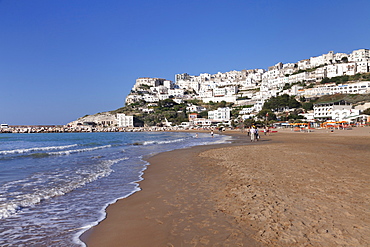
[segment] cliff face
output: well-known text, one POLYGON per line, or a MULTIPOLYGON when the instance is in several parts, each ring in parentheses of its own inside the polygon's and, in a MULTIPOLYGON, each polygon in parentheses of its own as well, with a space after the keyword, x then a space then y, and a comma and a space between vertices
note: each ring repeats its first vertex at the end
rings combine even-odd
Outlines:
POLYGON ((114 126, 118 123, 115 115, 112 114, 108 112, 102 112, 104 113, 100 113, 92 115, 88 115, 80 118, 67 124, 68 125, 74 127, 80 126, 81 125, 85 125, 88 123, 94 123, 98 126, 106 127, 111 126, 113 127, 114 126))

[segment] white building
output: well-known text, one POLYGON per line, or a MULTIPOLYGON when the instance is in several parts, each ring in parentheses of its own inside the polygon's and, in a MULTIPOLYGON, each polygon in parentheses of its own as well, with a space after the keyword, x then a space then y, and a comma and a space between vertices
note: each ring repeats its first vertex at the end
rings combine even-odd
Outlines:
POLYGON ((315 104, 313 108, 314 108, 314 117, 315 119, 324 120, 329 120, 342 121, 346 118, 351 117, 349 116, 359 115, 359 110, 352 109, 352 104, 342 100, 342 101, 327 103, 315 104))
MULTIPOLYGON (((358 49, 349 54, 329 52, 320 56, 302 60, 295 63, 278 63, 273 66, 269 67, 267 71, 263 69, 254 69, 238 71, 231 71, 223 73, 219 72, 215 74, 203 73, 197 76, 191 76, 185 73, 176 75, 176 84, 164 79, 143 77, 137 79, 133 92, 126 99, 127 104, 134 103, 144 99, 147 102, 155 102, 169 98, 184 99, 199 99, 206 103, 211 101, 216 102, 226 101, 240 105, 245 103, 246 98, 254 100, 266 100, 273 96, 279 95, 287 83, 294 84, 301 82, 318 82, 325 78, 330 78, 345 75, 354 75, 357 73, 366 73, 370 71, 370 58, 369 49, 358 49), (299 69, 304 70, 316 68, 314 71, 297 73, 299 69)), ((290 95, 321 96, 321 95, 339 93, 369 93, 367 83, 359 85, 326 85, 302 91, 299 87, 293 87, 288 91, 284 91, 290 95)), ((262 105, 256 105, 254 110, 258 111, 262 105)))
POLYGON ((195 112, 199 113, 203 111, 206 111, 206 108, 201 106, 193 105, 186 107, 186 111, 189 112, 195 112))
POLYGON ((217 110, 211 111, 208 112, 208 119, 214 120, 217 121, 229 121, 230 119, 230 112, 231 112, 230 108, 226 107, 222 108, 218 108, 217 110))
POLYGON ((201 91, 199 94, 200 97, 203 98, 212 98, 213 96, 213 90, 209 90, 205 91, 201 91))
POLYGON ((147 113, 151 113, 154 112, 154 109, 150 108, 141 108, 140 110, 143 112, 147 113))
POLYGON ((370 70, 369 71, 370 63, 370 62, 356 62, 356 73, 368 73, 370 70))
POLYGON ((225 96, 227 92, 225 87, 221 87, 223 88, 215 88, 213 91, 215 97, 221 96, 225 96))
POLYGON ((195 119, 194 119, 191 123, 196 126, 209 126, 213 123, 212 122, 210 119, 202 118, 197 118, 195 119))
POLYGON ((184 102, 182 98, 174 98, 172 99, 175 103, 180 104, 184 102))
POLYGON ((184 94, 184 89, 169 89, 168 92, 169 95, 177 97, 182 97, 184 94))
POLYGON ((236 103, 237 101, 237 95, 224 95, 226 96, 212 97, 206 98, 202 98, 203 102, 208 103, 212 101, 215 102, 223 102, 221 101, 236 103))
POLYGON ((244 114, 246 115, 242 115, 241 117, 243 121, 247 119, 254 119, 255 118, 255 114, 244 114))
POLYGON ((356 73, 356 63, 352 62, 354 63, 349 63, 339 64, 335 65, 337 66, 337 76, 350 75, 355 75, 356 73))
POLYGON ((325 78, 327 77, 327 72, 326 67, 319 67, 321 68, 317 68, 313 73, 314 73, 314 77, 313 77, 315 81, 320 81, 325 78))
POLYGON ((297 66, 299 70, 305 70, 310 68, 311 67, 310 63, 310 59, 303 59, 305 60, 298 61, 297 66))
POLYGON ((289 83, 291 84, 299 82, 304 82, 309 80, 310 79, 309 74, 308 72, 302 72, 297 74, 291 75, 289 77, 289 83))
POLYGON ((314 119, 314 113, 312 112, 308 112, 310 113, 302 113, 297 115, 303 116, 306 120, 311 121, 315 120, 314 119))
POLYGON ((338 65, 329 65, 325 67, 326 69, 326 74, 328 78, 336 77, 338 75, 337 66, 338 65))
POLYGON ((127 104, 125 105, 134 103, 142 99, 143 97, 140 95, 134 94, 130 94, 126 97, 125 102, 127 104))
POLYGON ((247 108, 243 108, 240 112, 239 110, 239 115, 243 115, 252 113, 254 111, 254 107, 249 107, 247 108))
POLYGON ((349 57, 349 61, 358 62, 370 62, 370 54, 369 49, 358 49, 360 50, 355 50, 351 53, 349 57))
POLYGON ((156 87, 162 85, 164 85, 165 79, 157 78, 142 77, 137 79, 135 84, 133 88, 133 90, 136 90, 145 85, 146 86, 152 87, 156 87))
POLYGON ((311 68, 313 68, 322 65, 326 64, 330 64, 334 62, 335 60, 335 56, 333 51, 329 51, 328 54, 324 54, 320 56, 316 57, 312 57, 310 58, 310 62, 311 68))
POLYGON ((164 82, 163 80, 163 86, 169 89, 172 89, 173 87, 173 82, 169 80, 165 80, 164 82))
POLYGON ((359 111, 359 110, 335 107, 333 110, 332 115, 332 120, 339 121, 343 121, 349 118, 354 116, 358 116, 360 114, 359 111))
POLYGON ((254 110, 257 112, 261 111, 263 106, 265 102, 265 100, 261 99, 259 100, 257 100, 254 105, 254 110))
POLYGON ((146 94, 142 96, 142 99, 146 101, 147 102, 152 102, 150 103, 154 102, 158 102, 159 100, 158 96, 156 95, 148 94, 146 94))
POLYGON ((134 127, 133 120, 133 116, 127 116, 123 113, 117 113, 117 117, 116 115, 118 127, 134 127))
POLYGON ((366 94, 370 93, 370 81, 363 81, 354 83, 346 84, 341 84, 337 85, 333 83, 329 84, 324 84, 324 85, 308 89, 307 90, 306 88, 302 94, 307 98, 320 96, 324 95, 341 94, 366 94))
POLYGON ((159 94, 157 95, 159 100, 165 100, 169 98, 169 94, 159 94))

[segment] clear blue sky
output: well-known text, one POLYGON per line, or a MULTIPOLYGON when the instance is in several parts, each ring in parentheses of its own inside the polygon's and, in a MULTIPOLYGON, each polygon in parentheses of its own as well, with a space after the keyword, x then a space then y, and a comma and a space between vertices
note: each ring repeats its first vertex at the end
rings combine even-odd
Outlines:
POLYGON ((117 109, 124 105, 124 101, 138 77, 157 77, 173 80, 176 73, 188 73, 192 75, 268 67, 279 62, 294 62, 331 51, 349 53, 355 49, 370 48, 370 0, 364 0, 313 0, 308 1, 286 0, 279 1, 271 0, 121 0, 0 0, 0 122, 12 125, 31 124, 65 124, 85 115, 117 109))

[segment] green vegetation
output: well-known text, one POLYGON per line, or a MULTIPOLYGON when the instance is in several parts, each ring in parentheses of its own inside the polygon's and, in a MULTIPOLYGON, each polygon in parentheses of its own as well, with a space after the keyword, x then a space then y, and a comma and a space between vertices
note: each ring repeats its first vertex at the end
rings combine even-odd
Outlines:
MULTIPOLYGON (((208 112, 223 107, 227 107, 231 108, 231 116, 233 126, 249 126, 254 125, 261 126, 276 121, 282 121, 299 122, 304 118, 298 114, 312 110, 315 103, 323 103, 344 100, 355 105, 361 104, 365 102, 370 102, 370 94, 343 94, 327 95, 308 100, 301 96, 298 102, 295 97, 286 94, 275 97, 271 97, 264 105, 263 108, 256 116, 262 120, 258 121, 249 118, 242 123, 239 118, 239 112, 244 108, 254 107, 253 105, 235 106, 231 103, 225 101, 204 103, 203 101, 194 99, 184 101, 184 103, 179 104, 171 99, 166 99, 150 105, 143 100, 138 101, 134 103, 110 112, 111 114, 122 113, 134 116, 134 122, 135 126, 160 126, 166 119, 176 125, 188 121, 188 113, 185 108, 190 104, 199 105, 205 107, 205 111, 198 113, 200 118, 208 118, 208 112), (149 113, 141 111, 145 107, 154 111, 149 113), (295 110, 288 113, 284 112, 287 108, 295 110)), ((370 114, 370 108, 364 111, 365 114, 370 114)))
MULTIPOLYGON (((156 106, 148 106, 148 103, 143 100, 130 104, 126 106, 109 112, 112 114, 123 113, 134 116, 134 122, 135 126, 159 126, 166 119, 176 125, 181 124, 181 122, 188 122, 188 112, 186 112, 186 108, 188 104, 199 105, 204 107, 207 109, 204 111, 199 113, 200 117, 204 118, 208 118, 208 111, 216 110, 221 107, 228 107, 232 108, 235 103, 229 103, 224 101, 218 102, 214 102, 204 103, 203 101, 195 99, 189 100, 185 100, 184 103, 179 104, 171 99, 166 99, 156 103, 156 106), (143 112, 140 110, 143 108, 149 108, 154 110, 150 113, 143 112)), ((235 117, 239 116, 235 110, 232 114, 235 117)))
POLYGON ((319 103, 323 103, 334 102, 342 100, 346 101, 355 105, 358 104, 360 104, 362 102, 370 102, 370 94, 335 94, 333 95, 325 95, 313 101, 314 104, 319 103))
POLYGON ((230 103, 225 101, 217 102, 210 101, 207 105, 207 103, 203 103, 202 106, 206 108, 209 111, 215 110, 219 108, 229 107, 230 109, 234 104, 235 103, 230 103))
POLYGON ((295 83, 291 83, 293 84, 287 83, 285 84, 283 88, 283 90, 286 90, 292 88, 292 86, 297 85, 304 87, 306 86, 306 83, 302 82, 297 82, 295 83))
POLYGON ((304 88, 306 89, 315 87, 314 86, 314 84, 312 83, 308 85, 307 84, 304 88))
POLYGON ((169 122, 173 122, 175 124, 179 124, 182 122, 187 121, 186 106, 186 104, 179 104, 175 102, 171 99, 165 99, 167 100, 160 101, 158 102, 158 106, 153 108, 154 109, 154 113, 143 113, 136 116, 136 118, 140 120, 146 125, 150 126, 157 125, 163 122, 164 122, 166 118, 169 122))
POLYGON ((201 118, 208 118, 208 111, 202 111, 204 112, 200 112, 199 114, 201 118))
POLYGON ((202 105, 203 103, 203 101, 196 99, 192 99, 190 100, 185 100, 184 102, 188 104, 197 105, 202 105))
MULTIPOLYGON (((286 94, 279 96, 275 97, 271 97, 268 101, 265 102, 262 109, 256 116, 259 118, 269 122, 277 120, 282 121, 295 120, 305 118, 297 114, 305 112, 300 108, 302 106, 301 103, 296 100, 294 96, 290 96, 286 94), (293 109, 297 109, 288 114, 284 113, 278 113, 285 110, 286 108, 293 109)), ((307 108, 313 107, 312 103, 305 103, 307 108)), ((305 100, 303 97, 301 100, 305 100)))
POLYGON ((142 84, 138 87, 141 89, 147 90, 150 89, 150 86, 146 84, 142 84))
POLYGON ((325 78, 322 80, 321 80, 320 84, 334 83, 338 85, 339 84, 344 84, 350 81, 366 81, 370 80, 370 73, 363 73, 365 74, 347 75, 340 76, 329 78, 325 78))
POLYGON ((313 105, 315 105, 311 102, 304 102, 306 103, 302 103, 302 108, 306 111, 313 110, 313 105))
POLYGON ((259 118, 267 120, 267 121, 276 120, 276 114, 269 109, 262 109, 256 116, 259 118))
POLYGON ((290 96, 286 94, 283 95, 275 97, 271 97, 268 101, 267 100, 263 106, 263 109, 269 109, 275 111, 279 111, 279 109, 284 108, 297 108, 301 106, 300 102, 297 101, 294 96, 290 96))
POLYGON ((322 65, 312 68, 303 70, 299 69, 298 71, 291 74, 292 75, 293 75, 305 72, 312 72, 321 67, 323 67, 326 65, 322 65))
POLYGON ((235 109, 242 110, 244 108, 249 108, 255 106, 253 105, 240 105, 242 106, 238 106, 234 107, 235 109))
POLYGON ((370 108, 367 108, 367 109, 363 111, 363 114, 370 115, 370 108))
POLYGON ((286 83, 283 88, 283 90, 286 90, 291 88, 293 86, 291 84, 287 83, 286 83))
POLYGON ((249 98, 245 96, 246 97, 238 97, 237 100, 245 100, 249 99, 249 98))

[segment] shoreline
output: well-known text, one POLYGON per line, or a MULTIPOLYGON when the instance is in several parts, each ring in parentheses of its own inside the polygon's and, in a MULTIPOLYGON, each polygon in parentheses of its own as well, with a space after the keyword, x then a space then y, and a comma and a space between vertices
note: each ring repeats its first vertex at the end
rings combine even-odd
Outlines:
POLYGON ((219 144, 207 146, 200 146, 161 153, 147 159, 150 164, 145 172, 139 185, 142 190, 107 207, 107 218, 81 236, 88 246, 193 246, 197 244, 201 246, 296 246, 309 243, 318 246, 333 246, 344 244, 363 246, 370 241, 364 234, 370 227, 369 211, 365 208, 369 206, 369 193, 365 193, 369 185, 369 167, 366 162, 369 158, 369 127, 364 127, 352 130, 339 130, 332 133, 324 131, 317 131, 310 133, 296 133, 284 130, 262 138, 258 145, 250 144, 245 133, 233 131, 224 133, 243 137, 230 144, 219 144), (333 152, 333 147, 339 151, 348 149, 352 152, 346 155, 341 152, 333 152), (341 164, 335 166, 331 161, 327 161, 328 156, 341 164), (351 167, 344 164, 356 160, 357 164, 351 167), (336 220, 344 215, 348 215, 350 219, 336 220), (339 209, 333 201, 342 204, 339 209), (354 204, 361 207, 356 212, 354 204), (311 157, 315 164, 308 163, 311 157), (269 155, 263 155, 266 148, 269 155), (334 215, 329 217, 328 210, 334 215), (248 154, 247 160, 244 153, 248 154))
MULTIPOLYGON (((109 205, 106 209, 106 218, 82 234, 79 238, 88 246, 162 246, 168 236, 163 236, 164 231, 158 231, 158 226, 154 225, 149 225, 144 222, 152 217, 147 216, 142 217, 145 213, 141 210, 145 210, 145 206, 142 206, 143 200, 148 200, 157 199, 152 195, 160 193, 161 184, 156 181, 166 177, 168 168, 162 156, 171 155, 165 159, 176 160, 184 160, 190 156, 193 158, 191 160, 197 159, 198 153, 206 150, 233 145, 249 144, 249 137, 244 140, 245 133, 238 131, 227 131, 225 134, 233 137, 232 143, 203 145, 189 147, 182 149, 178 149, 161 153, 143 159, 149 163, 143 174, 142 180, 138 182, 140 190, 125 198, 117 200, 114 204, 109 205), (122 225, 117 222, 109 222, 107 218, 111 219, 111 215, 114 217, 118 216, 124 218, 131 223, 126 225, 122 225), (161 241, 153 245, 153 238, 158 239, 161 235, 161 241), (149 232, 149 236, 142 237, 143 232, 149 232), (136 210, 140 206, 140 211, 136 210), (107 222, 109 226, 104 226, 107 222)), ((181 179, 182 175, 180 174, 182 170, 175 170, 180 167, 171 167, 175 168, 170 171, 172 177, 174 172, 181 179)), ((207 130, 185 131, 183 132, 210 132, 207 130)), ((167 187, 163 191, 168 196, 169 192, 167 187)), ((260 246, 258 243, 250 245, 248 241, 248 246, 260 246)), ((155 224, 163 225, 164 224, 156 220, 155 224)), ((255 242, 251 237, 249 242, 255 242)), ((193 163, 193 170, 197 163, 193 163)), ((151 206, 150 210, 155 209, 151 206)), ((189 162, 185 165, 191 165, 189 162)), ((217 246, 217 241, 214 246, 217 246)), ((192 181, 195 183, 199 181, 192 181)), ((158 196, 160 199, 162 196, 158 196)))

